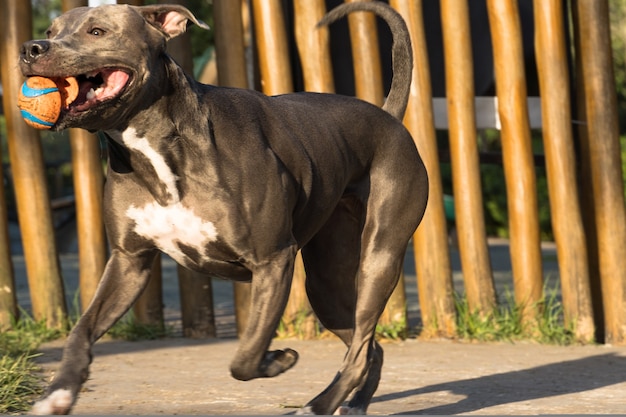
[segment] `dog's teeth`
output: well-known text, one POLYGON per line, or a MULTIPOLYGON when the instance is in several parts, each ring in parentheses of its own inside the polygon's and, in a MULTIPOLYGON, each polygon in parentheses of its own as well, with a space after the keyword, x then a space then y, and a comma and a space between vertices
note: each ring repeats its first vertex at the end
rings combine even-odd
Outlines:
POLYGON ((91 88, 87 93, 86 97, 88 101, 92 99, 95 98, 96 94, 93 88, 91 88))

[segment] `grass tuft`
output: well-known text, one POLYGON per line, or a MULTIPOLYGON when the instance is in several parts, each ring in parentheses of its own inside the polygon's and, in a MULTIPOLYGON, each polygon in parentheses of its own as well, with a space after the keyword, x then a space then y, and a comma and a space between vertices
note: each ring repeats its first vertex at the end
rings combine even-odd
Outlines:
POLYGON ((563 323, 563 307, 557 296, 557 290, 544 288, 544 296, 537 304, 533 310, 538 312, 536 319, 529 323, 524 322, 522 314, 522 308, 515 303, 514 297, 510 291, 505 292, 505 301, 494 308, 490 314, 482 315, 475 311, 470 311, 466 297, 457 295, 456 299, 457 319, 457 330, 460 338, 469 340, 490 342, 495 341, 507 341, 530 340, 545 344, 569 345, 576 342, 574 331, 563 323))
POLYGON ((22 319, 13 323, 11 328, 0 332, 0 414, 15 414, 24 412, 28 410, 33 400, 42 393, 42 376, 38 373, 39 368, 33 360, 38 355, 34 353, 40 344, 62 336, 62 331, 47 328, 45 321, 36 321, 25 312, 21 311, 22 319))
POLYGON ((155 324, 146 324, 137 322, 135 316, 130 312, 115 324, 106 334, 115 339, 120 339, 129 341, 148 340, 154 340, 170 336, 173 332, 172 328, 168 326, 163 326, 155 324))

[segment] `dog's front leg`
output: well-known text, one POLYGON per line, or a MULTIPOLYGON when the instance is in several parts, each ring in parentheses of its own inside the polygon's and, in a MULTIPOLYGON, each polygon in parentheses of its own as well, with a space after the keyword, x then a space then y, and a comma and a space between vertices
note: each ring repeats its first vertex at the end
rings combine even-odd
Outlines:
POLYGON ((42 399, 35 403, 32 410, 33 414, 47 415, 52 414, 68 414, 76 400, 79 390, 88 377, 91 360, 91 346, 125 314, 144 289, 150 276, 150 267, 155 254, 153 251, 130 255, 114 249, 106 266, 105 271, 92 301, 71 332, 66 342, 60 367, 42 399))
POLYGON ((298 358, 297 352, 291 349, 268 351, 270 344, 280 320, 288 298, 293 274, 296 251, 295 246, 283 250, 270 260, 263 264, 255 266, 251 285, 251 295, 249 320, 247 324, 237 352, 231 364, 231 373, 234 378, 241 380, 247 380, 263 377, 273 377, 291 368, 296 362, 298 358))

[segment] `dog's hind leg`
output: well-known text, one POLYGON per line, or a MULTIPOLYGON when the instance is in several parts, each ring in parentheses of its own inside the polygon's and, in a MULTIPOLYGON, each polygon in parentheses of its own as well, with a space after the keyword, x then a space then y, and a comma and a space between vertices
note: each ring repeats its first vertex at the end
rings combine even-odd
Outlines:
POLYGON ((382 163, 374 161, 370 173, 367 199, 362 210, 345 210, 340 206, 335 212, 336 220, 331 219, 321 232, 327 236, 318 235, 320 242, 314 242, 308 252, 304 250, 305 267, 308 258, 307 277, 311 272, 315 280, 308 284, 311 303, 314 308, 349 346, 341 368, 329 386, 302 409, 301 413, 326 414, 333 413, 350 392, 357 391, 346 407, 337 411, 350 414, 365 413, 379 381, 383 358, 382 349, 375 341, 374 336, 376 324, 386 304, 398 281, 408 241, 419 223, 424 212, 428 193, 427 177, 423 166, 416 158, 400 164, 398 153, 388 157, 381 155, 382 163), (339 266, 331 267, 322 264, 331 262, 339 266), (329 248, 327 253, 318 248, 325 246, 329 248), (346 226, 344 222, 351 222, 353 227, 346 226), (319 259, 320 254, 328 257, 319 259), (385 163, 393 159, 393 164, 385 163))
POLYGON ((51 384, 47 389, 43 398, 35 403, 32 410, 32 414, 48 415, 53 414, 68 414, 76 400, 79 391, 83 383, 87 380, 89 373, 89 366, 92 360, 91 347, 131 306, 144 289, 149 279, 154 251, 131 255, 122 253, 118 250, 114 250, 106 266, 105 271, 92 301, 71 332, 66 343, 60 368, 51 384))
POLYGON ((289 369, 297 362, 298 356, 297 352, 291 349, 268 351, 271 342, 287 302, 292 279, 297 248, 295 244, 282 250, 266 261, 251 268, 253 274, 251 286, 251 294, 249 319, 234 358, 231 363, 231 373, 234 378, 241 380, 247 380, 263 377, 273 377, 289 369))
MULTIPOLYGON (((363 221, 363 204, 355 198, 343 198, 325 225, 309 243, 302 250, 307 276, 307 292, 311 305, 325 328, 339 336, 348 347, 352 345, 355 323, 355 312, 357 296, 356 287, 356 278, 359 267, 363 221)), ((353 389, 346 389, 345 395, 337 396, 336 401, 329 401, 323 408, 303 409, 302 411, 328 414, 336 411, 338 414, 353 413, 364 414, 371 399, 378 386, 380 378, 383 359, 383 349, 372 339, 368 357, 367 372, 347 406, 336 408, 353 389)))

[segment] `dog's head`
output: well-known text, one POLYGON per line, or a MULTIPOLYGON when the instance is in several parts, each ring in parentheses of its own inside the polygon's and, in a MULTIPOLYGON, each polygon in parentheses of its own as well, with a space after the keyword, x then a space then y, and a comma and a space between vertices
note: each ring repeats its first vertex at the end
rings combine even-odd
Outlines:
POLYGON ((72 127, 80 127, 93 130, 109 127, 104 124, 122 116, 124 111, 133 103, 133 99, 140 95, 138 91, 148 83, 156 62, 164 53, 166 41, 185 32, 188 25, 194 23, 208 30, 207 25, 194 17, 190 11, 180 5, 159 5, 138 7, 125 5, 105 5, 96 8, 82 7, 73 9, 55 19, 47 31, 47 39, 28 41, 21 46, 19 65, 24 76, 64 77, 73 76, 79 81, 79 94, 76 100, 63 110, 55 126, 57 130, 72 127))

